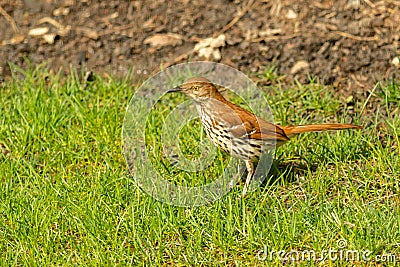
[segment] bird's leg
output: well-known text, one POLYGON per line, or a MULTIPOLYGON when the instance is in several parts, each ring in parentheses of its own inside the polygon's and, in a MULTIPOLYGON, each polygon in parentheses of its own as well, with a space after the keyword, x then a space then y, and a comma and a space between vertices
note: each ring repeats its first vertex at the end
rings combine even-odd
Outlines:
POLYGON ((243 197, 245 197, 249 186, 252 178, 254 174, 254 165, 252 161, 251 160, 247 160, 245 161, 247 170, 248 173, 247 176, 243 190, 243 194, 242 192, 243 197))

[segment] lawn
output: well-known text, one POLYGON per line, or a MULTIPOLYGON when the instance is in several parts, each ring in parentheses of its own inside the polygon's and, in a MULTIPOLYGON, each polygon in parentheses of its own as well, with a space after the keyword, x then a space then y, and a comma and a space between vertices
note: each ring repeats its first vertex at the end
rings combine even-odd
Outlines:
MULTIPOLYGON (((85 81, 81 72, 64 78, 41 67, 23 70, 14 67, 14 78, 0 85, 0 179, 0 266, 108 265, 185 266, 238 266, 291 265, 295 260, 300 266, 320 265, 321 259, 312 259, 314 251, 316 258, 324 257, 321 264, 343 266, 383 264, 394 266, 400 262, 400 165, 399 154, 400 124, 400 81, 379 81, 363 98, 341 97, 332 87, 320 85, 316 80, 306 85, 295 83, 288 88, 281 88, 279 77, 271 67, 251 76, 261 87, 273 112, 276 122, 284 125, 329 122, 349 122, 364 125, 364 130, 302 134, 277 150, 274 163, 265 183, 241 199, 242 183, 216 202, 196 207, 179 207, 160 202, 143 192, 134 181, 123 156, 121 135, 126 108, 130 99, 140 84, 133 73, 124 79, 94 76, 93 81, 85 81)), ((177 181, 194 185, 212 181, 214 173, 220 172, 228 155, 218 152, 212 169, 201 174, 180 172, 168 178, 179 177, 177 181)), ((198 122, 193 120, 191 127, 184 127, 180 134, 186 140, 191 138, 185 152, 196 158, 195 144, 205 138, 198 122)), ((153 144, 158 134, 155 125, 162 123, 162 116, 154 116, 146 132, 146 141, 153 144)), ((155 166, 166 159, 157 160, 161 150, 154 149, 155 166)), ((159 170, 168 172, 173 167, 163 163, 159 170)), ((181 97, 167 96, 173 101, 181 97)))

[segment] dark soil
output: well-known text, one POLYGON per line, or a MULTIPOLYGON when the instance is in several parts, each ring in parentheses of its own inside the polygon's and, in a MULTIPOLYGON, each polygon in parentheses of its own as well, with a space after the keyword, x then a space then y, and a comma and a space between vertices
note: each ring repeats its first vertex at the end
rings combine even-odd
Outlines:
POLYGON ((138 74, 145 78, 161 68, 185 61, 205 60, 193 48, 205 38, 218 36, 224 33, 225 45, 214 50, 220 51, 221 59, 209 59, 227 64, 248 73, 258 71, 273 64, 279 73, 285 75, 284 83, 292 83, 296 78, 302 83, 309 82, 310 77, 317 77, 321 83, 334 85, 337 90, 345 95, 363 93, 371 90, 376 80, 399 78, 399 64, 396 60, 400 46, 400 1, 347 0, 329 1, 323 0, 287 1, 283 0, 245 1, 212 0, 206 1, 144 1, 32 0, 18 1, 3 1, 0 19, 0 81, 11 77, 9 62, 25 68, 29 61, 34 64, 46 62, 55 73, 61 68, 67 74, 71 67, 102 74, 107 73, 123 77, 133 66, 138 74))

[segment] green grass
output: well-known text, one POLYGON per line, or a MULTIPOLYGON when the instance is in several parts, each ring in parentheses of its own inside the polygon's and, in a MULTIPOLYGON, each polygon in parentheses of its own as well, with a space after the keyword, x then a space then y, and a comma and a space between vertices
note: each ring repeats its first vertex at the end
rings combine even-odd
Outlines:
MULTIPOLYGON (((272 251, 304 251, 313 250, 319 255, 323 250, 338 249, 338 241, 346 241, 346 250, 370 251, 371 261, 323 261, 325 265, 349 266, 377 264, 375 256, 397 255, 397 265, 400 260, 400 182, 399 140, 400 118, 399 112, 400 88, 398 81, 383 81, 371 90, 373 94, 369 98, 345 101, 330 88, 313 83, 306 85, 295 84, 283 90, 279 84, 279 78, 271 68, 252 78, 272 84, 263 89, 275 116, 275 122, 283 124, 334 122, 358 122, 366 127, 360 131, 347 131, 301 135, 277 150, 275 162, 265 184, 244 199, 240 198, 241 186, 236 187, 222 199, 207 205, 191 208, 176 207, 159 202, 141 191, 130 176, 121 149, 121 134, 126 106, 138 85, 131 84, 131 77, 121 80, 96 76, 94 82, 80 82, 80 75, 61 78, 40 67, 28 71, 17 70, 20 75, 0 86, 0 179, 0 266, 108 265, 236 266, 292 265, 291 261, 280 261, 272 251), (260 250, 268 250, 265 261, 260 250)), ((184 181, 195 186, 212 180, 211 176, 220 170, 226 155, 219 154, 211 170, 200 175, 180 173, 184 181)), ((200 156, 190 148, 204 137, 197 122, 192 122, 197 135, 190 133, 191 127, 184 127, 180 135, 194 138, 184 152, 194 157, 200 156)), ((150 123, 146 133, 147 142, 156 142, 157 130, 150 123)), ((299 261, 302 266, 319 265, 314 261, 299 261)), ((173 166, 166 164, 159 168, 173 173, 173 166)), ((155 116, 153 122, 159 125, 161 116, 155 116)), ((394 261, 381 264, 395 266, 394 261)), ((154 155, 163 156, 157 148, 154 155)))

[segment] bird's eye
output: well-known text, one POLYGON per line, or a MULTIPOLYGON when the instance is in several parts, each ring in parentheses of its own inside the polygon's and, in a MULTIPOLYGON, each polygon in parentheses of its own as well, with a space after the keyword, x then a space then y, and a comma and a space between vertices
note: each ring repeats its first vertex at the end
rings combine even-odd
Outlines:
POLYGON ((199 86, 193 86, 192 88, 194 91, 198 91, 199 90, 199 86))

